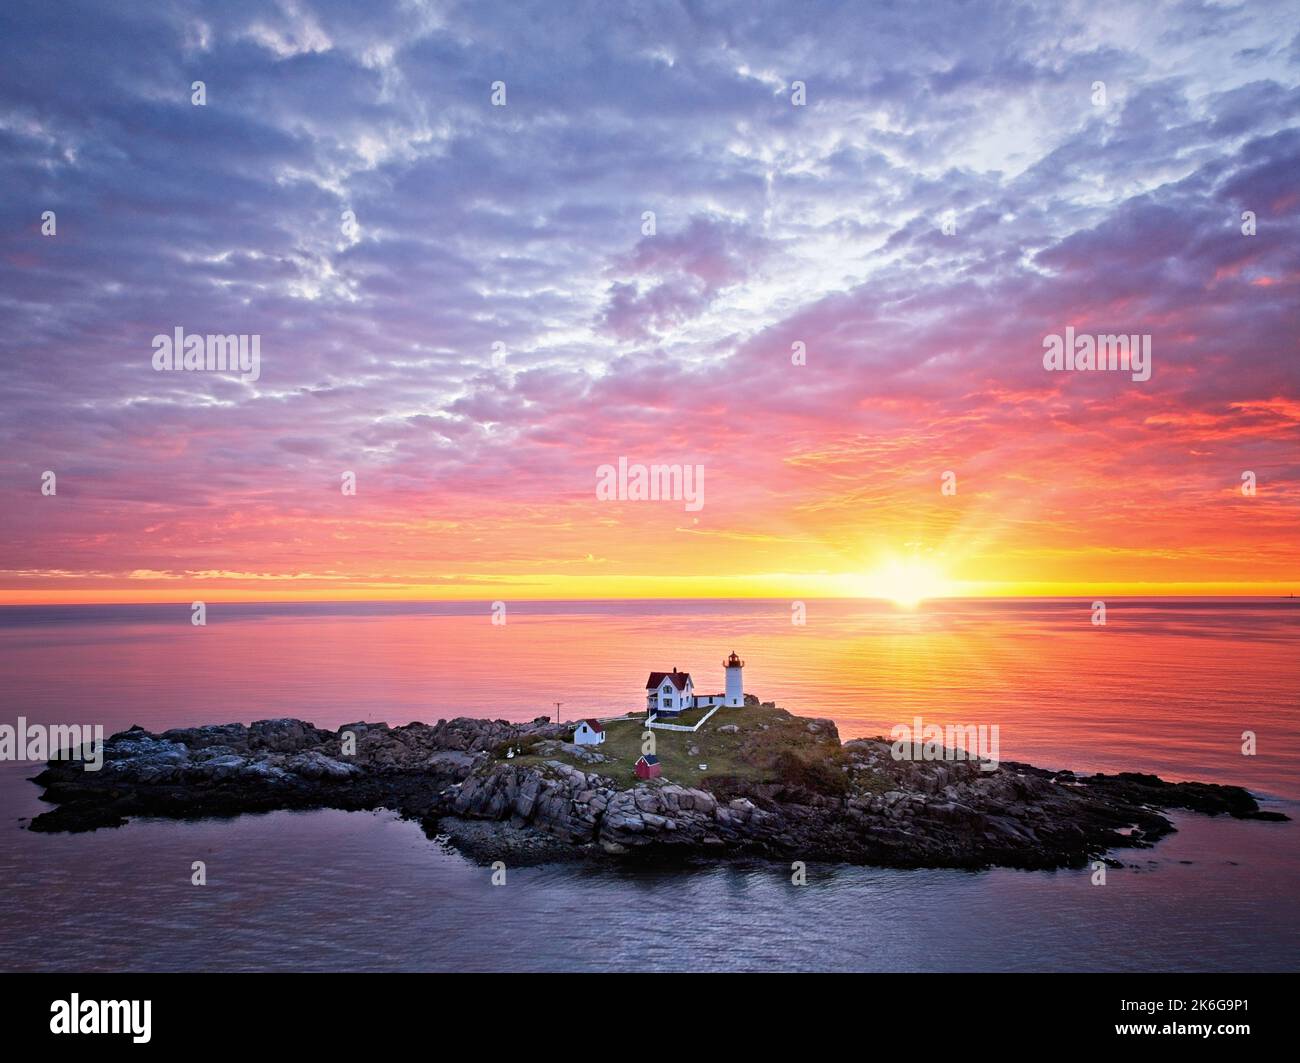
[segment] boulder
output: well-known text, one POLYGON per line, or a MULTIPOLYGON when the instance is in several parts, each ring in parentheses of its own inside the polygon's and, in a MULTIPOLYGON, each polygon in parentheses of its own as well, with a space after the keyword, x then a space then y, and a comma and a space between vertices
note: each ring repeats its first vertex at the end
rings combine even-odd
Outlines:
POLYGON ((362 774, 362 769, 357 765, 340 761, 317 752, 302 752, 287 758, 284 763, 285 770, 301 777, 314 780, 326 779, 335 780, 345 780, 362 774))

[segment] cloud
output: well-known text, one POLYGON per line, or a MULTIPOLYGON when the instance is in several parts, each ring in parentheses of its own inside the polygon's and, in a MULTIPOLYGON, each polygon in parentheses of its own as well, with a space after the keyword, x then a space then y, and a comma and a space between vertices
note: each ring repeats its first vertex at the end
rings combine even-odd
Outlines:
MULTIPOLYGON (((16 193, 0 199, 0 447, 5 569, 96 572, 173 571, 416 571, 428 554, 419 521, 445 518, 460 530, 439 548, 470 567, 518 557, 517 536, 545 526, 532 551, 557 565, 591 553, 611 565, 656 534, 588 514, 590 469, 621 454, 707 459, 721 521, 692 540, 807 541, 803 514, 868 496, 905 511, 912 488, 890 476, 964 459, 1006 476, 990 497, 1028 479, 1070 492, 1105 525, 1097 485, 1118 482, 1127 490, 1197 470, 1197 498, 1248 462, 1295 483, 1295 420, 1276 414, 1300 399, 1294 345, 1300 248, 1300 63, 1275 34, 1288 5, 1019 5, 651 4, 629 11, 591 4, 580 18, 555 19, 549 5, 368 4, 363 16, 344 2, 113 5, 26 1, 0 14, 0 181, 16 193), (1041 337, 1065 325, 1154 335, 1156 374, 1147 388, 1042 373, 1041 337), (215 374, 154 374, 150 339, 179 325, 192 332, 260 334, 264 369, 256 385, 215 374), (32 486, 43 469, 59 470, 61 508, 44 504, 32 486), (345 509, 336 486, 342 469, 358 471, 358 504, 345 509), (237 536, 255 556, 235 564, 226 554, 237 536), (508 106, 492 107, 490 85, 506 82, 508 106), (791 106, 793 81, 806 82, 808 106, 791 106), (1258 215, 1257 236, 1241 235, 1242 211, 1258 215), (45 210, 57 214, 58 236, 40 234, 45 210), (193 81, 206 83, 207 106, 190 104, 193 81), (1091 102, 1096 80, 1109 88, 1104 108, 1091 102), (791 365, 793 343, 805 344, 807 366, 791 365), (644 211, 656 212, 657 233, 642 234, 644 211)), ((737 555, 728 564, 775 564, 770 555, 737 555)), ((847 539, 849 519, 816 535, 847 539)))

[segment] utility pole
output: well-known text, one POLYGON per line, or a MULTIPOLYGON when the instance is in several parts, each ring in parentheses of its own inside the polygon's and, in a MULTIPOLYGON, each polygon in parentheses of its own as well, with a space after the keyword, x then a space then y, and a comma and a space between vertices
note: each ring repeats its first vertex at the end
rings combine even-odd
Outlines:
POLYGON ((563 702, 555 702, 556 713, 555 720, 556 725, 561 723, 560 716, 560 709, 563 702))

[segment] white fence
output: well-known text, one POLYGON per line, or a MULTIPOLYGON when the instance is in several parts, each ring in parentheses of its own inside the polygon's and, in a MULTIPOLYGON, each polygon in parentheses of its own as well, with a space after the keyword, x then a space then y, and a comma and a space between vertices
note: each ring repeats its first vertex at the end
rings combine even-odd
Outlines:
POLYGON ((657 717, 653 717, 648 721, 648 725, 655 729, 661 729, 680 732, 696 732, 713 715, 723 706, 720 705, 715 706, 693 726, 668 724, 654 722, 657 717))
POLYGON ((658 718, 657 714, 652 714, 647 717, 621 715, 613 717, 602 717, 596 719, 603 725, 619 722, 641 722, 652 728, 672 731, 694 733, 724 705, 720 703, 714 707, 693 726, 657 722, 658 718))

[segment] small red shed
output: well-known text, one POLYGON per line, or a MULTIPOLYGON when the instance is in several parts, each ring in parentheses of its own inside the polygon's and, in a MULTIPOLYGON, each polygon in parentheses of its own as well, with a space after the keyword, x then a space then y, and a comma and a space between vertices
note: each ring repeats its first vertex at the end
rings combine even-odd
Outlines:
POLYGON ((662 768, 656 755, 648 754, 640 757, 636 763, 634 769, 636 776, 643 779, 656 778, 661 776, 662 768))

